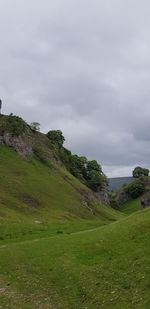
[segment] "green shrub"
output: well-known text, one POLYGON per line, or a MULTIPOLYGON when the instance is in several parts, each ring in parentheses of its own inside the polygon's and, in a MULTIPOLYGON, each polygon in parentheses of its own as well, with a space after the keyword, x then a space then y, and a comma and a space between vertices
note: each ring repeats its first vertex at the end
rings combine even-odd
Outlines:
POLYGON ((58 148, 61 148, 62 147, 65 140, 64 135, 63 137, 62 131, 58 130, 51 130, 46 134, 49 139, 53 144, 57 145, 58 148))
POLYGON ((40 129, 40 123, 38 122, 32 122, 30 125, 31 129, 34 131, 38 131, 39 133, 40 129))
POLYGON ((110 203, 110 206, 115 209, 118 210, 119 210, 119 206, 117 200, 116 201, 117 193, 115 192, 110 192, 109 190, 108 195, 110 203))
POLYGON ((142 176, 148 176, 149 174, 149 169, 143 168, 139 166, 137 166, 133 171, 132 173, 134 178, 138 178, 142 176))
POLYGON ((60 150, 60 155, 61 159, 70 173, 84 183, 90 188, 95 191, 97 191, 103 187, 103 186, 108 184, 107 177, 103 174, 101 166, 100 166, 96 160, 88 161, 86 157, 82 156, 81 157, 77 155, 72 154, 69 150, 63 147, 60 150))
POLYGON ((47 153, 46 152, 41 145, 37 145, 33 147, 33 151, 35 155, 42 163, 46 163, 47 165, 47 153))
POLYGON ((13 116, 15 115, 11 114, 8 116, 1 116, 0 119, 0 133, 3 134, 5 132, 11 133, 14 136, 18 136, 23 134, 27 125, 21 118, 17 116, 13 116))
POLYGON ((130 184, 125 187, 126 192, 128 193, 131 198, 136 198, 140 196, 144 193, 144 185, 142 179, 139 179, 130 184))

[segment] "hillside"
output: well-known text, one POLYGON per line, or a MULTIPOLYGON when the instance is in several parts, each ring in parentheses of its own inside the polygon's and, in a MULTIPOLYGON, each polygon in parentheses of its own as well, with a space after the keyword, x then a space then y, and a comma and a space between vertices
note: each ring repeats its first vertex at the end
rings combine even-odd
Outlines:
POLYGON ((46 235, 52 232, 63 231, 64 222, 69 222, 73 229, 83 230, 87 225, 93 227, 119 219, 121 215, 109 207, 101 204, 95 199, 90 190, 64 169, 51 162, 51 168, 40 162, 34 158, 30 158, 30 161, 24 159, 13 150, 3 145, 0 145, 0 180, 1 184, 0 189, 0 222, 1 238, 7 238, 9 239, 17 237, 33 237, 33 234, 38 233, 42 230, 44 235, 46 235), (90 221, 88 225, 86 222, 90 221))
POLYGON ((79 156, 75 154, 72 154, 70 150, 66 149, 63 145, 65 138, 60 130, 51 130, 45 134, 41 133, 36 130, 36 123, 29 125, 21 118, 12 114, 8 116, 4 115, 0 115, 0 144, 5 145, 13 149, 20 155, 24 158, 28 160, 34 158, 51 168, 53 163, 65 169, 87 187, 90 189, 90 195, 93 195, 95 199, 100 201, 101 203, 109 205, 109 201, 107 191, 107 185, 108 181, 106 175, 104 174, 100 165, 95 159, 90 161, 84 156, 79 156))
POLYGON ((132 199, 132 200, 122 205, 122 208, 121 206, 120 211, 128 215, 140 210, 141 210, 141 203, 140 198, 135 198, 137 199, 132 199))

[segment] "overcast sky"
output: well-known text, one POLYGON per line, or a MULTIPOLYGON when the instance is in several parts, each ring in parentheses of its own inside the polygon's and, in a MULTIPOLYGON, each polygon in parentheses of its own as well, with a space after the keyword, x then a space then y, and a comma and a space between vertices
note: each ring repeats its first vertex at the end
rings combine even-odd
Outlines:
POLYGON ((13 113, 22 117, 28 122, 37 121, 41 123, 41 131, 46 132, 51 129, 61 129, 65 135, 66 141, 65 146, 77 154, 86 156, 90 159, 98 160, 107 176, 127 176, 131 174, 133 168, 138 165, 150 168, 150 0, 144 0, 12 0, 0 0, 0 95, 3 101, 3 113, 13 113))

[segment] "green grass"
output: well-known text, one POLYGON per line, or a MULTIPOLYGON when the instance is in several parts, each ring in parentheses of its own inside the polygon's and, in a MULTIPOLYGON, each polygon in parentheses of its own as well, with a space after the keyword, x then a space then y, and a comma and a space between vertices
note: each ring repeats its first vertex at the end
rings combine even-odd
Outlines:
POLYGON ((150 248, 149 244, 150 234, 150 209, 137 212, 117 222, 101 227, 96 230, 67 235, 58 235, 51 238, 30 243, 26 242, 19 244, 10 244, 8 247, 0 249, 0 291, 0 303, 4 309, 8 307, 8 303, 14 309, 18 308, 29 309, 39 308, 76 309, 84 308, 93 309, 105 308, 118 309, 132 308, 147 309, 150 307, 149 295, 150 283, 150 248))
POLYGON ((96 203, 90 202, 90 206, 93 210, 95 214, 94 216, 87 208, 83 206, 83 201, 87 200, 86 194, 88 189, 75 178, 65 170, 51 163, 51 168, 34 159, 28 161, 19 156, 16 152, 2 145, 0 147, 0 232, 0 243, 5 240, 10 241, 22 239, 31 239, 37 237, 44 237, 57 234, 58 232, 65 233, 87 229, 107 224, 113 221, 120 219, 123 215, 106 206, 96 203), (36 223, 38 220, 40 224, 36 223))
POLYGON ((132 200, 128 202, 121 206, 123 207, 120 208, 121 212, 122 212, 126 214, 127 214, 127 215, 140 210, 141 209, 140 200, 139 198, 132 200))
POLYGON ((0 309, 101 309, 146 309, 150 308, 149 292, 150 288, 150 248, 149 244, 150 234, 150 208, 139 212, 139 200, 135 200, 123 206, 123 213, 118 212, 106 206, 91 202, 90 206, 94 210, 95 216, 83 206, 82 202, 86 197, 86 187, 66 171, 52 164, 51 168, 33 159, 29 161, 24 160, 15 152, 4 146, 0 146, 0 276, 0 309), (40 221, 39 225, 36 221, 40 221))

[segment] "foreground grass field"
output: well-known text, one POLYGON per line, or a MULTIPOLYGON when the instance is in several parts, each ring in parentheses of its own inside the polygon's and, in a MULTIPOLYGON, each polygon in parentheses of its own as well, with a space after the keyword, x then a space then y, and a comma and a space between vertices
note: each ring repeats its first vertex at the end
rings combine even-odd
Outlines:
POLYGON ((150 286, 150 248, 149 244, 150 234, 150 209, 137 212, 117 222, 97 228, 92 231, 84 231, 72 234, 65 235, 61 234, 47 239, 40 239, 36 241, 23 242, 0 247, 0 300, 1 308, 28 309, 32 309, 36 308, 41 309, 51 308, 62 309, 86 309, 110 308, 114 309, 135 308, 146 309, 150 308, 150 300, 149 296, 150 286))

